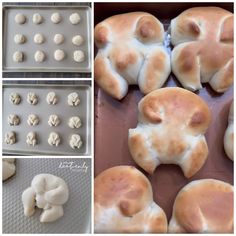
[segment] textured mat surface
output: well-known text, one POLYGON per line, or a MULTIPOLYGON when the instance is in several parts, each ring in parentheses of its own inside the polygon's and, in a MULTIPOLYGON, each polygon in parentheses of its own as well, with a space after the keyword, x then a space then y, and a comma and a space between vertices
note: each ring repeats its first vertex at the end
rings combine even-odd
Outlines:
POLYGON ((91 160, 87 158, 83 159, 75 158, 19 158, 16 161, 16 174, 12 177, 3 183, 2 210, 2 221, 3 233, 90 233, 91 201, 91 160), (63 205, 64 211, 64 216, 55 222, 49 223, 40 223, 39 218, 42 211, 41 209, 37 209, 35 213, 32 217, 25 217, 23 211, 23 206, 21 200, 21 194, 30 184, 34 176, 41 173, 49 173, 60 177, 64 179, 68 185, 70 193, 68 202, 63 205), (72 164, 67 162, 73 162, 73 168, 66 167, 65 164, 72 164), (85 168, 78 168, 78 166, 87 166, 87 172, 85 168))

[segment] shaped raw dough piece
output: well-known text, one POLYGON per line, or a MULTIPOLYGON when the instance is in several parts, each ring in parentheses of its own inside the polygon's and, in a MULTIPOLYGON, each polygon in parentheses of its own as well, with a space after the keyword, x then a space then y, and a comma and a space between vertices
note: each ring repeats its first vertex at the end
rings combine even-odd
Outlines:
POLYGON ((78 93, 74 92, 72 94, 71 92, 68 96, 68 105, 71 106, 75 106, 79 105, 80 101, 80 99, 78 93))
POLYGON ((68 201, 69 195, 69 190, 67 185, 65 181, 59 177, 49 174, 39 174, 34 177, 31 183, 31 186, 25 190, 22 194, 22 201, 24 209, 24 214, 28 217, 32 216, 35 212, 36 207, 44 209, 40 217, 40 222, 52 222, 57 220, 63 216, 63 205, 68 201))
POLYGON ((80 147, 81 147, 83 143, 81 139, 80 135, 76 134, 73 134, 70 139, 70 142, 69 143, 71 148, 74 149, 80 149, 80 147))
POLYGON ((138 126, 134 129, 130 129, 128 141, 130 152, 135 162, 146 171, 151 174, 155 171, 156 167, 162 164, 175 164, 180 166, 186 178, 189 178, 195 174, 204 164, 208 155, 208 147, 204 135, 211 121, 211 114, 208 105, 197 95, 187 90, 177 87, 175 88, 164 88, 154 91, 147 95, 139 102, 138 107, 139 112, 138 119, 138 126))
POLYGON ((55 34, 54 37, 54 43, 58 45, 63 43, 64 41, 64 36, 61 34, 55 34))
POLYGON ((34 24, 41 24, 43 22, 43 18, 39 13, 35 13, 33 16, 32 20, 34 24))
POLYGON ((57 61, 62 61, 65 57, 65 52, 63 50, 59 49, 55 51, 54 54, 54 59, 57 61))
POLYGON ((111 96, 117 99, 121 99, 128 93, 128 85, 134 84, 138 84, 142 93, 146 94, 163 86, 171 71, 170 61, 170 57, 164 45, 164 28, 160 21, 151 14, 143 12, 134 12, 130 13, 117 15, 108 18, 97 25, 94 32, 96 45, 99 49, 94 63, 94 74, 96 83, 111 96))
POLYGON ((58 98, 55 92, 49 92, 47 95, 46 100, 49 105, 53 105, 57 104, 58 100, 58 98))
POLYGON ((85 60, 85 56, 83 51, 81 50, 76 50, 75 52, 74 50, 73 57, 74 61, 79 62, 83 62, 85 60))
POLYGON ((10 144, 11 145, 16 143, 16 136, 15 132, 12 131, 5 134, 5 139, 4 139, 6 144, 10 144))
POLYGON ((51 132, 49 136, 48 141, 49 145, 54 146, 58 146, 60 143, 60 136, 55 132, 51 132))
POLYGON ((71 23, 71 24, 75 25, 79 23, 81 20, 81 18, 79 14, 77 13, 72 13, 69 18, 69 19, 71 23))
POLYGON ((19 94, 18 93, 14 93, 14 92, 10 94, 9 99, 9 100, 12 104, 17 105, 21 102, 21 98, 19 94))
POLYGON ((209 233, 222 233, 226 234, 229 233, 233 233, 234 218, 233 213, 233 201, 234 191, 233 186, 225 182, 213 179, 202 179, 200 180, 192 181, 183 188, 179 192, 175 200, 173 210, 172 217, 169 224, 169 233, 209 233))
POLYGON ((36 105, 38 102, 38 98, 36 94, 32 92, 29 92, 27 95, 27 102, 32 105, 36 105))
POLYGON ((24 61, 24 53, 20 51, 16 51, 13 55, 13 61, 19 63, 24 61))
POLYGON ((50 115, 49 118, 48 122, 49 126, 52 126, 50 127, 54 126, 55 127, 59 125, 60 124, 60 120, 58 116, 54 114, 52 115, 50 115))
POLYGON ((228 126, 225 132, 224 139, 224 148, 227 155, 233 162, 234 160, 234 102, 232 101, 230 108, 229 114, 228 117, 228 126))
POLYGON ((77 128, 81 127, 82 124, 80 118, 78 116, 74 116, 70 118, 68 124, 69 127, 72 128, 77 128))
POLYGON ((26 41, 26 37, 24 35, 20 34, 16 34, 14 37, 14 42, 17 44, 24 44, 26 41))
POLYGON ((35 132, 29 132, 27 135, 26 143, 30 146, 35 146, 37 143, 37 136, 35 132))
POLYGON ((26 22, 26 18, 25 15, 24 15, 20 13, 18 13, 15 17, 15 22, 18 24, 24 24, 26 22))
POLYGON ((45 39, 43 35, 38 33, 39 34, 35 34, 34 38, 34 42, 37 44, 41 44, 44 43, 45 39))
POLYGON ((202 88, 202 83, 209 83, 213 90, 217 92, 225 92, 233 83, 233 62, 234 52, 233 47, 234 37, 233 32, 234 26, 232 13, 219 7, 196 7, 185 11, 171 21, 171 43, 175 46, 172 52, 171 60, 172 66, 172 71, 183 86, 188 89, 194 91, 202 88))
POLYGON ((54 13, 51 15, 51 21, 56 24, 59 24, 57 23, 61 22, 62 18, 60 14, 61 13, 56 13, 58 12, 54 13))
POLYGON ((2 175, 3 181, 9 178, 15 174, 16 167, 15 166, 15 158, 3 158, 2 161, 2 175))
POLYGON ((84 41, 83 37, 80 35, 75 35, 72 39, 72 43, 77 46, 83 45, 82 44, 84 41))
POLYGON ((18 116, 14 114, 10 114, 8 117, 8 124, 11 126, 15 126, 19 125, 20 121, 20 120, 19 116, 18 116))
POLYGON ((153 200, 153 194, 151 185, 148 179, 138 170, 134 167, 130 166, 115 166, 117 167, 110 168, 104 171, 97 176, 94 181, 94 227, 95 233, 167 233, 167 219, 164 212, 153 200))
POLYGON ((45 57, 45 53, 42 51, 41 50, 37 50, 34 56, 35 61, 40 63, 44 61, 46 56, 45 57))
POLYGON ((28 125, 33 126, 34 126, 38 125, 39 121, 39 120, 38 116, 34 114, 30 114, 28 117, 27 121, 28 125))

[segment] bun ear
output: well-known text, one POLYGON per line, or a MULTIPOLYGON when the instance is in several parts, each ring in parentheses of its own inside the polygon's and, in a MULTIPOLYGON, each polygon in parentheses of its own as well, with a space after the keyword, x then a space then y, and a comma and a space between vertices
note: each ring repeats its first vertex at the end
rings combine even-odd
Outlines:
POLYGON ((103 24, 98 24, 95 28, 94 32, 95 42, 97 46, 98 48, 99 46, 99 48, 104 46, 108 43, 109 39, 108 40, 109 35, 109 31, 108 27, 103 24))
POLYGON ((221 27, 220 40, 222 42, 233 42, 234 36, 234 29, 233 24, 234 26, 234 20, 233 15, 228 17, 224 20, 224 21, 221 27))

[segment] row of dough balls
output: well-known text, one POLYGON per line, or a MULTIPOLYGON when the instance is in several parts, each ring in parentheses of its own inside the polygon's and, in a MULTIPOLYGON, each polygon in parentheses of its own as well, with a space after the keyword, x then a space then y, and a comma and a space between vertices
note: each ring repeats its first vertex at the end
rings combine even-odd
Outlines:
MULTIPOLYGON (((81 19, 80 14, 76 12, 77 13, 73 13, 69 16, 69 20, 71 24, 76 25, 79 23, 80 23, 81 19)), ((21 13, 19 13, 15 15, 15 21, 16 23, 21 25, 25 23, 27 21, 27 17, 23 14, 21 13)), ((57 24, 61 22, 63 18, 62 17, 60 13, 56 12, 51 15, 51 19, 52 23, 57 24)), ((34 15, 33 13, 32 22, 35 24, 41 24, 44 20, 43 15, 42 17, 39 13, 35 13, 34 15)))
MULTIPOLYGON (((83 143, 79 134, 72 134, 69 140, 69 144, 72 149, 79 149, 82 145, 83 143)), ((54 132, 51 132, 49 135, 48 139, 48 143, 50 146, 54 146, 56 147, 60 145, 61 139, 58 133, 54 132)), ((36 132, 29 132, 26 137, 26 143, 30 146, 34 146, 36 145, 38 141, 36 132)), ((17 141, 16 138, 16 133, 13 131, 12 131, 5 134, 5 138, 4 139, 6 144, 14 145, 17 141)))
MULTIPOLYGON (((68 126, 73 129, 76 128, 80 128, 82 124, 81 119, 77 116, 74 116, 70 117, 68 122, 68 126)), ((20 124, 20 119, 18 115, 14 114, 10 114, 8 117, 8 124, 11 126, 16 126, 20 124)), ((60 118, 56 115, 54 114, 49 116, 48 123, 49 126, 54 127, 58 126, 61 122, 60 118)), ((35 126, 39 124, 39 118, 38 116, 34 114, 30 114, 28 117, 27 122, 29 126, 35 126)))
MULTIPOLYGON (((81 50, 75 50, 73 53, 73 57, 72 57, 74 61, 80 63, 84 61, 85 59, 85 55, 83 51, 81 50)), ((45 52, 41 50, 37 50, 34 55, 35 62, 36 62, 40 63, 46 60, 46 56, 45 52)), ((58 49, 54 51, 54 59, 57 61, 61 61, 65 59, 66 55, 65 51, 61 49, 58 49)), ((13 61, 19 63, 24 61, 24 52, 20 51, 15 51, 13 55, 13 61)))
MULTIPOLYGON (((74 92, 71 92, 67 97, 67 102, 69 106, 78 106, 80 103, 80 99, 78 93, 74 92)), ((46 100, 49 105, 54 105, 58 103, 58 97, 55 92, 49 92, 46 97, 46 100)), ((20 104, 21 100, 21 97, 18 93, 12 92, 9 97, 9 101, 13 104, 16 105, 20 104)), ((32 105, 36 105, 38 102, 38 96, 33 92, 29 92, 27 95, 27 102, 32 105)))
MULTIPOLYGON (((72 37, 71 42, 76 46, 81 46, 83 44, 84 40, 84 38, 80 35, 76 35, 72 37)), ((25 44, 27 40, 26 36, 22 34, 16 34, 14 37, 14 42, 17 44, 25 44)), ((43 44, 45 42, 45 38, 43 34, 38 33, 34 35, 34 43, 37 44, 43 44)), ((58 45, 62 44, 65 40, 64 35, 60 34, 55 34, 53 39, 54 43, 58 45)))

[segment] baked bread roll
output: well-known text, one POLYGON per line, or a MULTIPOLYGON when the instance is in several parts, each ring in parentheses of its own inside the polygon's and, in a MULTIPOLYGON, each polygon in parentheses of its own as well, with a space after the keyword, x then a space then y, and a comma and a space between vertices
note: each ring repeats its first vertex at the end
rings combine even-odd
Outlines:
POLYGON ((170 221, 168 229, 169 233, 233 233, 233 226, 234 222, 233 215, 234 206, 233 205, 233 186, 225 182, 213 179, 203 179, 191 182, 181 189, 176 198, 174 203, 172 217, 170 221))
POLYGON ((234 39, 233 30, 233 14, 226 10, 216 7, 196 7, 185 11, 171 21, 171 43, 175 46, 172 52, 171 63, 173 72, 182 85, 186 88, 194 91, 202 88, 201 83, 209 83, 213 90, 220 93, 226 91, 233 83, 233 58, 234 54, 233 43, 234 39))
POLYGON ((224 139, 224 148, 227 155, 233 162, 234 158, 234 102, 232 101, 230 108, 228 119, 228 126, 225 132, 224 139))
POLYGON ((170 65, 170 58, 163 44, 164 40, 164 28, 160 21, 151 14, 143 12, 134 12, 113 16, 96 25, 94 33, 95 37, 95 43, 99 50, 95 59, 94 68, 95 82, 110 95, 117 99, 122 99, 127 93, 129 84, 138 84, 141 91, 145 94, 161 87, 169 76, 171 70, 170 65))
POLYGON ((164 212, 153 200, 153 194, 151 185, 149 181, 142 173, 132 166, 118 166, 111 168, 104 171, 95 178, 94 185, 94 222, 94 229, 96 233, 167 233, 167 219, 164 212))
POLYGON ((135 162, 146 171, 151 174, 152 174, 158 165, 162 164, 175 164, 181 167, 185 177, 189 178, 195 174, 203 165, 208 155, 208 147, 204 135, 209 125, 211 118, 210 111, 207 104, 197 95, 187 90, 175 87, 177 88, 165 88, 159 89, 148 94, 139 102, 138 107, 139 112, 138 117, 138 126, 134 129, 130 129, 128 141, 130 152, 135 162))

